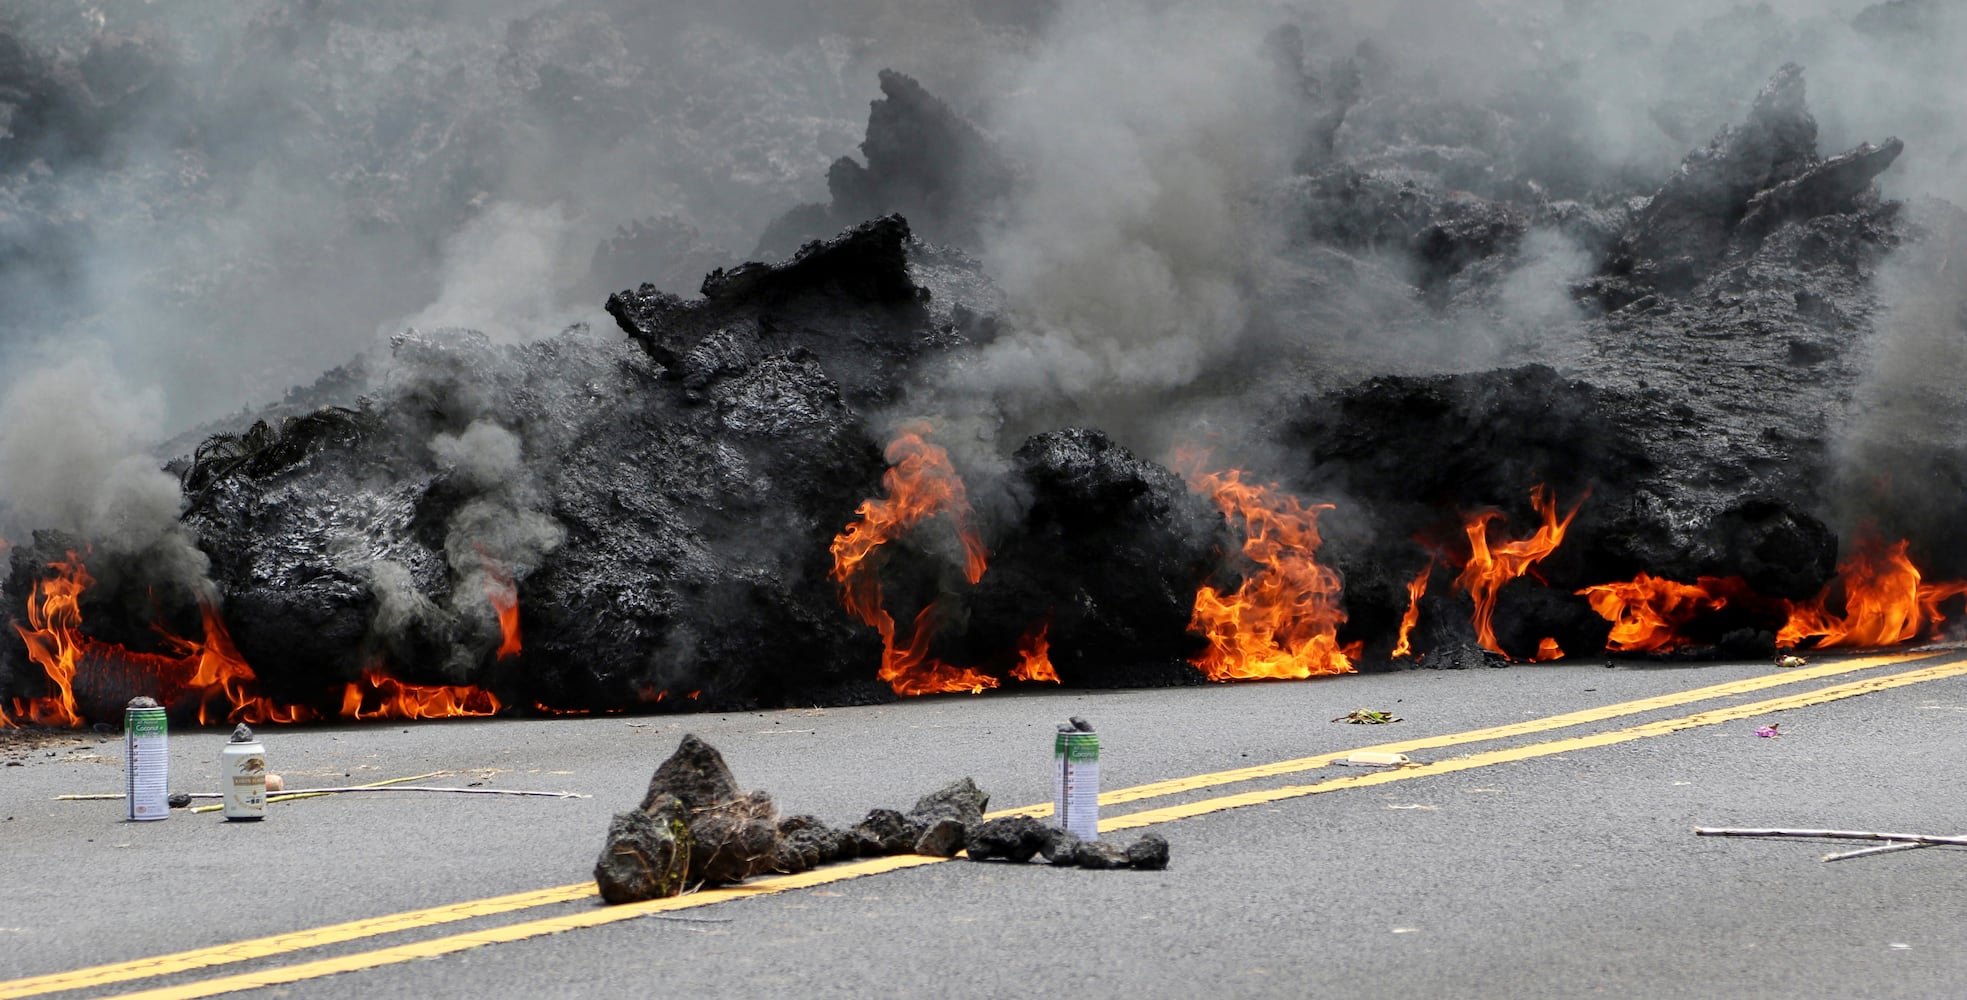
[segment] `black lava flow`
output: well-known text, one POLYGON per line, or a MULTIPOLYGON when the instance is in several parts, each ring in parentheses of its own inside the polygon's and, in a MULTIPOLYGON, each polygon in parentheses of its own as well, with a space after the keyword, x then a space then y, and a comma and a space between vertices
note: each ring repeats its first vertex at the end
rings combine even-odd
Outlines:
MULTIPOLYGON (((881 641, 842 609, 828 544, 882 488, 883 448, 923 371, 993 342, 1011 321, 976 258, 961 249, 977 230, 969 207, 1004 197, 1017 180, 984 136, 904 75, 885 73, 865 156, 829 173, 833 201, 788 214, 769 235, 792 255, 711 272, 691 300, 644 283, 605 302, 625 339, 582 330, 508 347, 467 331, 406 331, 371 368, 361 400, 215 437, 178 462, 187 528, 210 561, 209 581, 237 647, 274 700, 322 705, 375 662, 408 681, 486 686, 515 707, 644 711, 855 703, 894 697, 875 677, 881 641), (506 658, 480 561, 511 574, 517 590, 524 651, 506 658), (479 435, 516 440, 518 462, 490 473, 431 445, 479 435)), ((1886 252, 1911 244, 1946 246, 1967 229, 1953 206, 1888 202, 1872 183, 1902 148, 1894 137, 1825 155, 1795 66, 1770 79, 1742 119, 1645 186, 1569 201, 1533 195, 1522 185, 1472 189, 1420 167, 1326 158, 1282 189, 1303 243, 1342 256, 1397 245, 1421 260, 1413 292, 1439 311, 1485 293, 1534 229, 1559 228, 1594 255, 1568 359, 1437 374, 1382 374, 1270 398, 1234 437, 1264 460, 1248 473, 1310 499, 1334 499, 1321 555, 1345 580, 1343 641, 1364 641, 1363 669, 1385 668, 1410 581, 1468 511, 1498 507, 1527 534, 1530 486, 1543 482, 1566 505, 1590 492, 1560 550, 1500 594, 1497 637, 1514 656, 1549 635, 1574 652, 1604 649, 1608 626, 1574 591, 1643 572, 1679 580, 1737 575, 1766 597, 1810 598, 1833 578, 1854 495, 1888 537, 1911 537, 1932 574, 1967 575, 1965 530, 1899 483, 1857 483, 1836 463, 1834 428, 1857 389, 1879 305, 1875 277, 1886 252)), ((882 549, 886 607, 902 623, 937 603, 936 657, 1006 676, 1018 638, 1044 620, 1053 664, 1067 687, 1199 683, 1189 619, 1198 585, 1237 579, 1239 535, 1166 464, 1097 427, 1067 422, 1014 441, 971 494, 1010 499, 976 505, 990 568, 975 587, 954 582, 946 539, 903 537, 882 549)), ((200 593, 156 570, 157 552, 95 548, 82 605, 88 633, 104 641, 154 649, 153 619, 196 637, 200 593)), ((1439 666, 1478 662, 1463 596, 1437 568, 1414 644, 1439 666)), ((4 596, 16 621, 49 562, 92 541, 41 531, 14 544, 4 596)), ((1763 654, 1773 643, 1769 621, 1716 621, 1701 651, 1763 654)), ((39 669, 11 642, 0 659, 5 694, 43 695, 39 669)), ((112 717, 123 691, 85 676, 77 684, 92 717, 112 717)), ((1967 482, 1967 460, 1923 455, 1932 476, 1967 482)))

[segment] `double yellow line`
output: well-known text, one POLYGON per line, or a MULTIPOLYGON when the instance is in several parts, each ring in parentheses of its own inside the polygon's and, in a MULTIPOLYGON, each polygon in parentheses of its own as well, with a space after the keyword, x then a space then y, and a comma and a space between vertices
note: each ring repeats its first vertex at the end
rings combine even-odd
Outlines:
MULTIPOLYGON (((1967 658, 1951 658, 1932 665, 1598 733, 1497 749, 1400 769, 1368 771, 1315 783, 1262 788, 1103 818, 1101 831, 1124 830, 1246 806, 1601 747, 1966 674, 1967 658)), ((872 859, 666 899, 609 907, 592 907, 564 914, 372 950, 125 994, 150 1000, 186 1000, 398 963, 671 911, 783 892, 948 860, 918 855, 872 859)), ((581 883, 389 915, 131 961, 0 982, 0 1000, 91 988, 271 957, 342 942, 587 899, 596 895, 593 883, 581 883)), ((1901 655, 1845 660, 1496 727, 1375 745, 1362 750, 1409 753, 1535 734, 1880 667, 1913 663, 1920 657, 1901 655)), ((1344 759, 1357 749, 1117 789, 1099 797, 1105 807, 1314 770, 1344 759)), ((990 814, 1050 816, 1050 803, 990 814)))

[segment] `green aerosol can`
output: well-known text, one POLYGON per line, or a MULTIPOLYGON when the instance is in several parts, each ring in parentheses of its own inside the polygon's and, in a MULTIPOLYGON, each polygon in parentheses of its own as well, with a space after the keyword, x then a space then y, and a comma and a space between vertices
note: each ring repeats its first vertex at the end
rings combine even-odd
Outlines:
POLYGON ((125 797, 128 819, 134 821, 164 820, 169 816, 168 791, 168 728, 166 712, 152 697, 136 697, 126 705, 124 734, 125 738, 126 788, 125 797))
POLYGON ((1054 824, 1085 840, 1098 839, 1099 741, 1089 722, 1074 716, 1067 724, 1059 725, 1055 739, 1054 824))

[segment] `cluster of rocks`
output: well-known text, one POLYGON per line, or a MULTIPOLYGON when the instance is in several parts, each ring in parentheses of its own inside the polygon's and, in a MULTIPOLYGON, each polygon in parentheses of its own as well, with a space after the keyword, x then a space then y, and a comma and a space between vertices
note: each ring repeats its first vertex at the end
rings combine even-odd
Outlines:
POLYGON ((1168 842, 1153 833, 1126 847, 1102 841, 1087 842, 1025 815, 983 820, 988 795, 965 777, 923 797, 907 812, 877 807, 851 828, 833 828, 811 815, 779 816, 768 792, 742 790, 719 752, 695 735, 686 735, 675 752, 657 768, 641 806, 613 816, 594 877, 605 901, 619 903, 672 896, 695 884, 735 883, 764 873, 792 873, 843 860, 901 854, 951 857, 967 849, 972 859, 1026 862, 1039 855, 1054 866, 1161 869, 1168 864, 1168 842))
POLYGON ((1169 846, 1166 839, 1150 832, 1128 845, 1100 839, 1086 841, 1071 832, 1050 826, 1030 816, 1016 815, 988 820, 971 831, 966 842, 967 856, 974 861, 1030 862, 1035 856, 1056 867, 1074 866, 1091 869, 1133 868, 1157 870, 1166 868, 1169 860, 1169 846))

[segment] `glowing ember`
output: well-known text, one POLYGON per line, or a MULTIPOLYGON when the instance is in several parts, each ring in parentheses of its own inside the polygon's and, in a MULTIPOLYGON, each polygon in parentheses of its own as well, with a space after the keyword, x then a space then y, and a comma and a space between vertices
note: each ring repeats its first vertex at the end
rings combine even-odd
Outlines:
POLYGON ((1029 632, 1019 640, 1017 648, 1019 662, 1011 671, 1012 678, 1023 681, 1060 683, 1060 679, 1049 659, 1048 622, 1039 626, 1035 631, 1029 632))
POLYGON ((1494 636, 1493 619, 1497 598, 1503 586, 1526 573, 1558 547, 1583 501, 1583 497, 1559 520, 1555 498, 1540 483, 1531 489, 1531 501, 1544 522, 1530 538, 1504 542, 1492 547, 1488 540, 1488 523, 1503 516, 1494 509, 1471 515, 1464 526, 1472 551, 1455 582, 1456 587, 1470 594, 1475 604, 1473 622, 1479 643, 1483 648, 1506 656, 1494 636))
POLYGON ((394 719, 401 720, 494 715, 500 710, 500 701, 489 692, 474 686, 448 686, 411 684, 399 681, 371 668, 364 670, 360 681, 351 683, 345 689, 340 713, 342 717, 360 720, 394 719))
POLYGON ((834 562, 831 574, 840 587, 844 606, 858 620, 879 630, 883 641, 883 657, 878 676, 902 696, 981 690, 998 686, 998 679, 971 669, 951 666, 926 655, 933 636, 933 602, 918 614, 905 641, 898 642, 895 621, 883 606, 878 563, 873 558, 883 545, 908 533, 933 516, 947 512, 954 522, 965 554, 965 577, 973 584, 980 580, 986 566, 986 550, 969 523, 969 508, 964 487, 945 451, 923 439, 931 428, 922 422, 905 425, 885 451, 890 467, 882 477, 886 498, 865 500, 856 511, 857 520, 846 527, 830 544, 834 562))
POLYGON ((519 654, 522 650, 520 634, 518 597, 516 583, 512 574, 504 565, 480 549, 484 572, 484 587, 487 599, 495 611, 501 628, 503 639, 496 652, 496 657, 502 660, 519 654))
POLYGON ((1943 601, 1967 593, 1967 580, 1926 584, 1908 556, 1909 542, 1903 539, 1887 549, 1875 535, 1860 535, 1854 554, 1838 568, 1838 578, 1815 599, 1792 607, 1788 620, 1776 637, 1778 646, 1791 647, 1807 642, 1818 648, 1837 646, 1883 646, 1909 641, 1921 635, 1936 635, 1944 618, 1938 607, 1943 601), (1828 610, 1834 591, 1842 590, 1842 614, 1828 610))
POLYGON ((1396 643, 1390 655, 1394 657, 1412 656, 1410 640, 1412 631, 1417 625, 1420 612, 1420 601, 1425 593, 1427 582, 1434 569, 1434 560, 1430 559, 1428 563, 1407 586, 1410 598, 1410 602, 1401 620, 1396 643))
POLYGON ((1192 662, 1211 680, 1294 678, 1350 672, 1359 648, 1341 649, 1335 635, 1346 617, 1341 603, 1342 583, 1336 571, 1317 563, 1315 557, 1322 540, 1316 528, 1317 513, 1331 505, 1308 506, 1276 487, 1244 484, 1239 471, 1201 472, 1194 457, 1181 456, 1177 466, 1186 466, 1191 487, 1212 497, 1231 524, 1242 523, 1246 539, 1241 551, 1255 567, 1235 592, 1225 595, 1207 584, 1198 590, 1189 629, 1206 637, 1210 646, 1192 662))

